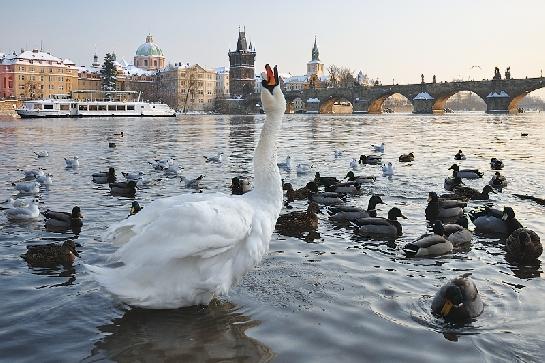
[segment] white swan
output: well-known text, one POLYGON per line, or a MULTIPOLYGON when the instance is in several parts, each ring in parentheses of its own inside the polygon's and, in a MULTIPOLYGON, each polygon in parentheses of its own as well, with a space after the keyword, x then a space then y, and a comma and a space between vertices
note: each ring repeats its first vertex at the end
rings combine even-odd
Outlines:
POLYGON ((121 246, 111 258, 121 265, 113 268, 105 267, 87 266, 99 283, 112 293, 127 303, 148 308, 170 308, 209 303, 213 296, 227 293, 231 286, 238 281, 243 274, 257 264, 268 250, 269 242, 282 206, 282 191, 280 174, 276 164, 276 144, 287 102, 278 84, 278 74, 275 67, 274 82, 270 77, 263 81, 261 103, 267 116, 254 155, 254 189, 243 195, 228 195, 221 193, 200 194, 194 193, 159 199, 149 204, 137 214, 111 227, 104 237, 121 246))

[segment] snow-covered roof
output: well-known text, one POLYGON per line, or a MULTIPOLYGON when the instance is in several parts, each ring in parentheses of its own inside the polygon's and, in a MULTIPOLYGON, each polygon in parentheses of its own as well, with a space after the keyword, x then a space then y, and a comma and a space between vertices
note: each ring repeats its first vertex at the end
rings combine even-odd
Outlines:
POLYGON ((75 63, 69 59, 67 58, 66 57, 63 61, 63 64, 68 65, 75 65, 75 63))
POLYGON ((78 66, 78 73, 100 73, 100 68, 84 66, 78 66))
POLYGON ((320 64, 323 63, 318 60, 312 60, 307 63, 309 64, 320 64))
POLYGON ((318 98, 308 98, 306 102, 309 103, 318 103, 320 102, 318 98))
POLYGON ((414 100, 433 100, 434 98, 427 92, 421 92, 417 94, 418 95, 414 97, 414 100))
POLYGON ((503 90, 498 93, 499 92, 492 92, 487 95, 488 98, 502 98, 509 97, 509 95, 503 90))
POLYGON ((127 75, 147 76, 155 75, 155 71, 150 71, 140 68, 137 67, 133 65, 128 65, 125 67, 123 67, 124 71, 127 75))
POLYGON ((3 58, 4 58, 5 54, 1 52, 0 53, 0 59, 3 58))
POLYGON ((308 77, 305 75, 301 75, 303 76, 292 76, 283 80, 286 83, 304 83, 308 82, 308 77))
POLYGON ((215 68, 215 72, 219 74, 229 73, 230 70, 229 67, 222 66, 224 67, 217 67, 215 68))

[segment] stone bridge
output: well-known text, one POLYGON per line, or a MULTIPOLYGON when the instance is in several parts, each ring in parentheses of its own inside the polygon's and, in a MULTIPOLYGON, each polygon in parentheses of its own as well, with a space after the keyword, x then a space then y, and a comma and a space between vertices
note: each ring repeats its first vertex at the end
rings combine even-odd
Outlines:
MULTIPOLYGON (((413 113, 428 114, 444 112, 446 101, 457 92, 464 91, 471 91, 475 93, 485 101, 487 106, 486 113, 513 113, 518 111, 518 103, 529 93, 545 86, 545 77, 517 79, 500 79, 477 81, 469 81, 434 83, 426 83, 403 85, 380 85, 368 87, 360 86, 345 88, 308 89, 297 91, 284 91, 288 103, 287 112, 292 112, 296 99, 303 108, 305 113, 327 113, 335 102, 349 101, 353 107, 353 113, 382 113, 382 103, 392 95, 398 93, 406 97, 413 104, 413 113)), ((248 105, 254 105, 259 102, 259 95, 252 95, 247 100, 248 105)))

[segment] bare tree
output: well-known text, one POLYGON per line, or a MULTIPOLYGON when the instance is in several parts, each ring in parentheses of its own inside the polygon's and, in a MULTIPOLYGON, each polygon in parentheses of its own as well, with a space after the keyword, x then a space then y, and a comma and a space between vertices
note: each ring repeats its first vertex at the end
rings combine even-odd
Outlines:
POLYGON ((347 67, 334 65, 330 65, 328 68, 329 78, 329 87, 353 87, 355 79, 354 77, 354 73, 351 69, 347 67))

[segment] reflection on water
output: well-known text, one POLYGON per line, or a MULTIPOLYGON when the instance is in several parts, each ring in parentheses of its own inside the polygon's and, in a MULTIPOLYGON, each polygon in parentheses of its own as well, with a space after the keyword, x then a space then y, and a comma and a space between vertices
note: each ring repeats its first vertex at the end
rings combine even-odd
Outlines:
POLYGON ((238 311, 234 305, 216 300, 207 307, 193 307, 175 310, 157 310, 131 309, 120 318, 114 319, 112 323, 98 327, 104 338, 96 343, 87 362, 101 360, 105 358, 120 362, 162 362, 166 361, 193 362, 269 362, 274 356, 272 350, 262 343, 246 335, 246 330, 259 324, 238 311))
MULTIPOLYGON (((514 197, 513 193, 543 197, 545 154, 545 115, 491 116, 476 113, 439 116, 394 115, 338 116, 286 116, 278 147, 279 159, 290 155, 293 163, 309 163, 324 176, 345 176, 351 158, 373 152, 370 145, 385 142, 384 162, 394 162, 395 176, 384 179, 379 166, 365 165, 354 173, 377 176, 376 183, 363 186, 363 196, 350 198, 350 205, 366 208, 371 194, 379 194, 386 204, 377 207, 377 214, 382 217, 395 205, 409 218, 401 221, 404 235, 395 241, 363 240, 355 236, 351 227, 333 224, 324 213, 319 215, 319 238, 309 243, 297 238, 273 235, 268 256, 234 288, 224 302, 208 307, 155 312, 127 308, 96 285, 81 264, 103 264, 116 247, 100 240, 105 228, 128 216, 132 199, 111 195, 108 185, 93 184, 91 174, 114 167, 119 180, 122 172, 143 172, 150 184, 137 190, 135 199, 143 206, 160 197, 192 192, 182 187, 179 178, 166 178, 162 171, 153 170, 148 161, 173 157, 183 168, 182 175, 189 178, 204 174, 203 190, 228 192, 232 176, 252 177, 252 155, 265 116, 192 116, 176 119, 124 119, 0 120, 0 199, 19 198, 10 183, 22 177, 19 169, 43 167, 53 174, 53 185, 37 194, 40 210, 68 210, 78 204, 85 218, 78 238, 80 258, 71 266, 46 269, 29 267, 21 257, 28 245, 75 238, 74 234, 45 231, 43 220, 26 223, 10 223, 0 212, 0 287, 3 298, 0 310, 0 360, 13 361, 101 361, 274 361, 285 362, 331 361, 439 361, 450 355, 461 361, 535 361, 543 355, 542 322, 545 318, 545 284, 542 271, 543 255, 536 263, 522 266, 506 260, 503 241, 476 235, 469 245, 437 258, 406 258, 401 247, 427 231, 424 209, 429 191, 443 192, 443 181, 457 151, 462 148, 468 159, 459 163, 465 168, 478 168, 486 173, 483 179, 467 181, 467 185, 480 190, 491 179, 490 157, 501 158, 509 185, 486 202, 470 201, 469 210, 491 203, 496 207, 512 206, 522 224, 545 236, 544 206, 514 197), (470 324, 460 327, 450 326, 430 314, 431 297, 447 280, 470 271, 486 306, 482 315, 470 324), (78 155, 81 166, 76 170, 65 170, 64 157, 78 155), (222 164, 205 163, 202 155, 212 155, 223 150, 225 159, 222 164), (416 159, 410 163, 398 163, 399 155, 413 151, 416 159), (50 157, 37 159, 32 152, 47 149, 50 157), (342 156, 335 158, 334 150, 342 150, 342 156), (116 142, 116 148, 108 148, 108 142, 116 142), (124 130, 124 138, 113 135, 124 130)), ((302 176, 282 171, 282 177, 296 188, 304 186, 314 174, 302 176)), ((295 201, 292 210, 306 210, 306 201, 295 201)))

